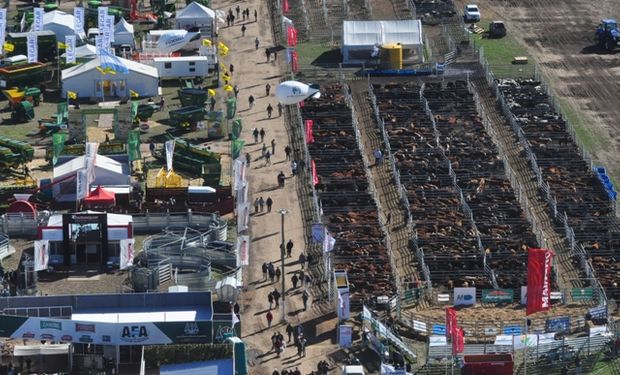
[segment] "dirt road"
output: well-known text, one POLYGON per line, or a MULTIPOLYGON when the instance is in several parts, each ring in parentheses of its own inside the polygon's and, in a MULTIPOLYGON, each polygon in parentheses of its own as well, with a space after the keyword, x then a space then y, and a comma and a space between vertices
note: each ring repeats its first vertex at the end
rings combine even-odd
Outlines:
POLYGON ((620 127, 617 120, 620 116, 620 101, 618 94, 620 87, 620 57, 617 53, 613 54, 604 53, 594 46, 594 33, 600 19, 617 17, 617 2, 608 0, 594 2, 583 0, 560 1, 528 0, 512 0, 502 1, 480 0, 479 4, 484 18, 497 18, 506 21, 509 34, 520 42, 539 65, 544 75, 550 78, 551 87, 569 109, 574 109, 582 119, 584 126, 581 137, 586 144, 590 144, 595 158, 605 164, 617 181, 620 177, 620 135, 617 134, 620 127))
MULTIPOLYGON (((235 22, 235 26, 220 28, 220 37, 230 48, 230 54, 222 59, 224 65, 234 64, 232 85, 238 85, 240 90, 237 108, 238 114, 243 120, 242 138, 246 143, 243 154, 250 153, 252 160, 247 174, 250 187, 250 202, 261 197, 265 200, 270 197, 274 201, 272 210, 252 214, 251 225, 252 242, 250 252, 250 266, 245 270, 244 283, 246 290, 241 296, 239 304, 241 308, 242 337, 247 343, 249 360, 252 374, 270 374, 275 370, 299 368, 304 375, 316 369, 316 364, 337 348, 331 344, 331 334, 327 334, 336 325, 321 318, 318 309, 313 309, 311 299, 307 311, 303 310, 300 285, 293 291, 291 278, 294 272, 301 269, 297 259, 304 248, 304 229, 296 191, 297 177, 291 175, 290 162, 285 159, 284 149, 287 144, 288 137, 283 116, 279 118, 274 93, 280 77, 279 67, 273 62, 266 63, 265 48, 273 45, 266 4, 257 0, 252 0, 241 3, 227 2, 217 2, 216 7, 227 12, 229 8, 235 9, 238 3, 241 9, 250 8, 251 21, 235 22), (284 228, 286 241, 292 240, 294 244, 291 258, 285 258, 286 300, 286 320, 294 326, 302 324, 309 344, 304 358, 300 358, 291 341, 279 358, 272 349, 271 337, 274 332, 280 332, 287 339, 281 308, 271 309, 274 318, 272 328, 268 328, 266 316, 269 306, 267 295, 276 288, 281 293, 281 282, 263 281, 261 266, 265 262, 272 262, 276 268, 280 268, 281 217, 277 210, 282 208, 286 209, 284 228), (271 153, 271 140, 276 142, 275 153, 269 166, 261 155, 263 143, 271 153), (252 133, 254 127, 265 130, 264 142, 255 143, 252 133), (278 188, 276 175, 281 171, 287 176, 284 188, 278 188), (275 108, 272 120, 268 118, 266 108, 270 104, 275 108), (248 98, 251 94, 257 99, 253 108, 249 108, 248 98), (268 82, 272 87, 270 96, 266 96, 265 86, 268 82), (254 22, 254 9, 258 9, 258 23, 254 22), (247 29, 243 37, 241 27, 244 22, 247 29), (255 48, 255 37, 259 38, 259 49, 255 48)), ((286 58, 280 53, 279 59, 286 58)))

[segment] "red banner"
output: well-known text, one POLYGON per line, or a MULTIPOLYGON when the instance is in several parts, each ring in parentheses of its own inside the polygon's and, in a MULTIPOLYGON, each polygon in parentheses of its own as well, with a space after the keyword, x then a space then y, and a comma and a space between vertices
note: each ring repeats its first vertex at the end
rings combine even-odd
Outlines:
POLYGON ((313 120, 306 120, 305 122, 306 142, 308 144, 314 143, 313 130, 313 120))
POLYGON ((457 326, 457 313, 455 309, 451 308, 446 308, 446 337, 452 337, 457 326))
POLYGON ((298 103, 299 108, 303 108, 305 106, 305 102, 303 101, 302 101, 298 103))
POLYGON ((551 302, 550 298, 551 292, 551 271, 554 254, 550 249, 540 249, 530 248, 528 252, 528 272, 527 295, 527 303, 526 314, 529 315, 541 311, 548 310, 551 306, 551 302))
POLYGON ((284 14, 288 13, 290 9, 289 6, 288 0, 282 0, 282 6, 283 12, 284 14))
POLYGON ((296 46, 297 44, 297 31, 295 27, 289 24, 288 26, 287 24, 287 42, 288 46, 296 46))
POLYGON ((464 333, 462 328, 457 326, 454 329, 454 334, 452 337, 452 347, 453 355, 455 355, 464 351, 464 333))
POLYGON ((316 169, 316 165, 314 160, 312 160, 311 163, 312 173, 313 185, 315 185, 319 184, 319 180, 316 169))
POLYGON ((291 63, 291 69, 293 73, 297 73, 299 71, 298 56, 297 52, 295 51, 291 53, 292 60, 291 63))

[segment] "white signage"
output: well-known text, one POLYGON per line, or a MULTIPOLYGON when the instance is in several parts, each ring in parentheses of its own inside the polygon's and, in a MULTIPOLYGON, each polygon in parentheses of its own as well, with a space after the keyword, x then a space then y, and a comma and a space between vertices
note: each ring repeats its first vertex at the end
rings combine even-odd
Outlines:
POLYGON ((5 40, 6 36, 6 9, 2 8, 1 10, 0 8, 0 54, 2 53, 5 40))
POLYGON ((237 236, 237 266, 249 266, 249 252, 250 240, 248 235, 237 236))
POLYGON ((413 329, 420 332, 427 332, 427 324, 424 322, 413 320, 413 329))
POLYGON ((43 29, 43 19, 44 9, 39 7, 33 9, 34 14, 33 27, 32 31, 42 31, 43 29))
POLYGON ((66 62, 67 64, 71 64, 76 63, 76 56, 75 52, 76 44, 76 39, 75 35, 67 35, 66 37, 65 35, 66 53, 66 62))
POLYGON ((350 325, 339 325, 339 341, 340 347, 346 348, 350 348, 352 345, 352 335, 353 327, 350 325))
POLYGON ((95 35, 95 40, 96 54, 97 56, 101 56, 103 51, 103 38, 101 35, 97 35, 96 37, 95 35))
POLYGON ((121 270, 127 268, 132 265, 133 265, 135 240, 133 238, 129 239, 124 239, 120 240, 120 263, 119 267, 121 270))
POLYGON ((99 7, 98 10, 98 27, 100 31, 100 32, 104 30, 105 25, 105 21, 108 14, 108 7, 99 7))
POLYGON ((521 289, 521 297, 520 301, 521 305, 527 305, 527 286, 522 286, 521 289))
POLYGON ((454 288, 454 306, 460 306, 464 305, 469 306, 476 304, 476 287, 469 287, 467 288, 454 288))
POLYGON ((88 192, 88 184, 87 173, 86 169, 81 169, 77 171, 76 186, 76 199, 79 200, 83 199, 87 196, 88 192))
POLYGON ((165 142, 166 158, 167 170, 169 171, 173 169, 173 157, 175 145, 175 140, 169 140, 165 142))
POLYGON ((84 8, 82 7, 75 7, 74 10, 74 33, 78 35, 84 31, 84 8))
POLYGON ((38 61, 38 44, 37 35, 30 32, 27 36, 27 53, 28 63, 34 63, 38 61))
POLYGON ((35 271, 47 270, 48 266, 49 258, 49 240, 38 240, 34 242, 34 249, 35 267, 35 271))

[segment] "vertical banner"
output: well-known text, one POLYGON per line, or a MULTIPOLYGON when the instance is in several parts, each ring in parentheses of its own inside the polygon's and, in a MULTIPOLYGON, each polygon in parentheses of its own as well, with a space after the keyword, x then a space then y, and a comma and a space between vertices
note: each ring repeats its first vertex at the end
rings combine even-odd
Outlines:
POLYGON ((297 73, 299 70, 298 53, 295 51, 294 50, 291 54, 291 69, 293 73, 297 73))
POLYGON ((297 31, 295 27, 291 25, 287 25, 287 42, 288 46, 296 46, 297 44, 297 31))
POLYGON ((33 25, 32 31, 36 31, 35 32, 44 30, 43 29, 43 21, 44 9, 40 7, 38 7, 33 9, 34 14, 33 25))
POLYGON ((173 169, 173 157, 175 145, 175 140, 169 140, 165 142, 166 158, 166 162, 168 172, 169 171, 173 169))
POLYGON ((313 130, 313 120, 305 120, 306 144, 310 144, 314 143, 313 130))
POLYGON ((96 54, 97 56, 101 56, 103 51, 103 38, 101 35, 97 35, 96 37, 95 35, 95 40, 96 54))
POLYGON ((336 242, 335 238, 325 231, 325 233, 323 243, 323 253, 327 253, 331 252, 334 248, 336 242))
POLYGON ((249 235, 237 236, 237 266, 249 266, 249 245, 250 247, 249 235))
POLYGON ((464 332, 462 328, 458 326, 454 328, 454 334, 452 338, 452 347, 453 355, 457 355, 458 353, 462 353, 464 350, 464 332))
POLYGON ((100 34, 103 32, 105 25, 106 18, 108 14, 108 7, 101 7, 101 5, 98 9, 98 27, 100 34))
POLYGON ((81 169, 77 171, 76 182, 76 200, 80 200, 85 198, 87 196, 88 192, 88 186, 87 173, 85 169, 81 169))
POLYGON ((288 0, 282 0, 282 10, 284 14, 288 13, 290 10, 290 9, 289 5, 288 0))
POLYGON ((75 52, 76 46, 76 39, 75 35, 67 35, 66 37, 65 35, 66 55, 66 62, 67 64, 71 64, 76 63, 76 56, 75 52))
POLYGON ((249 215, 249 209, 250 205, 248 203, 244 203, 242 204, 238 204, 237 207, 237 230, 238 232, 242 232, 248 229, 249 215))
POLYGON ((311 161, 312 177, 312 182, 315 186, 319 184, 319 179, 317 174, 316 165, 314 160, 311 161))
POLYGON ((119 267, 121 270, 127 268, 132 265, 133 265, 135 240, 132 238, 128 239, 124 239, 120 240, 120 254, 119 267))
POLYGON ((6 9, 2 8, 1 10, 0 8, 0 54, 2 54, 6 37, 6 9))
POLYGON ((49 240, 38 240, 34 242, 34 249, 35 271, 48 270, 49 252, 49 240))
POLYGON ((541 311, 548 310, 551 306, 551 271, 554 254, 550 249, 540 249, 530 248, 528 252, 528 272, 527 299, 526 316, 541 311))
POLYGON ((109 38, 110 42, 114 42, 115 41, 114 36, 114 16, 112 15, 108 15, 106 19, 106 27, 108 30, 109 34, 109 38))
POLYGON ((84 32, 84 8, 82 7, 75 7, 74 10, 74 34, 79 35, 84 32))
POLYGON ((317 223, 319 224, 312 224, 312 242, 315 243, 321 243, 325 240, 326 232, 325 228, 324 228, 323 224, 317 223))
POLYGON ((454 333, 457 326, 457 313, 455 309, 451 308, 446 308, 446 336, 448 337, 452 337, 454 333))
POLYGON ((28 33, 27 38, 27 53, 28 63, 33 63, 38 61, 38 46, 37 35, 32 33, 28 33))

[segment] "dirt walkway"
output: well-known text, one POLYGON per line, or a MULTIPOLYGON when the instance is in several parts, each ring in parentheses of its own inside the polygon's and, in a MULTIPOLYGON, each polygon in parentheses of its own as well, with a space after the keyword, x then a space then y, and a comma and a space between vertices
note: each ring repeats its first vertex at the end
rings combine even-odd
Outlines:
MULTIPOLYGON (((247 142, 242 155, 250 153, 252 160, 248 172, 251 202, 262 196, 265 201, 270 196, 274 203, 271 212, 253 213, 251 219, 252 244, 250 251, 250 264, 244 276, 246 292, 242 294, 239 304, 241 309, 242 338, 248 343, 248 355, 252 374, 270 374, 275 370, 299 368, 304 375, 316 369, 316 364, 335 348, 331 343, 331 334, 325 334, 335 326, 317 319, 316 310, 311 308, 312 300, 308 303, 308 311, 303 311, 300 286, 292 290, 291 278, 294 272, 301 269, 297 259, 304 248, 305 233, 296 193, 297 177, 291 177, 290 162, 285 160, 284 148, 288 139, 283 116, 278 118, 277 103, 274 94, 280 75, 277 64, 266 63, 265 48, 273 46, 266 5, 256 0, 241 3, 227 2, 217 2, 216 7, 227 12, 230 7, 234 10, 238 3, 241 9, 250 8, 251 22, 235 22, 233 27, 220 28, 220 38, 230 49, 229 55, 221 60, 227 66, 232 63, 234 67, 232 84, 238 85, 240 92, 238 98, 238 114, 243 120, 242 139, 247 142), (273 284, 263 280, 261 267, 264 262, 272 262, 276 268, 280 268, 281 217, 278 211, 281 207, 289 211, 285 217, 285 239, 294 241, 292 257, 285 260, 286 274, 286 318, 294 326, 302 324, 309 343, 303 363, 292 343, 279 358, 271 348, 271 337, 274 332, 280 332, 287 341, 286 326, 282 321, 282 309, 278 308, 271 310, 274 318, 272 328, 268 328, 266 314, 269 309, 267 295, 276 288, 281 292, 281 281, 273 284), (276 141, 275 154, 271 158, 271 165, 267 166, 265 159, 261 157, 263 142, 255 143, 252 134, 255 127, 266 131, 264 142, 270 153, 272 139, 276 141), (287 177, 284 189, 277 187, 277 175, 281 170, 287 177), (266 109, 269 103, 274 107, 273 119, 268 119, 266 109), (248 98, 251 94, 257 99, 253 108, 249 109, 248 98), (268 82, 272 88, 270 97, 266 97, 265 86, 268 82), (254 9, 258 9, 258 23, 254 22, 254 9), (243 37, 240 26, 244 23, 247 29, 243 37), (258 35, 260 47, 255 49, 255 39, 258 35)), ((285 58, 280 52, 279 59, 285 58)))

